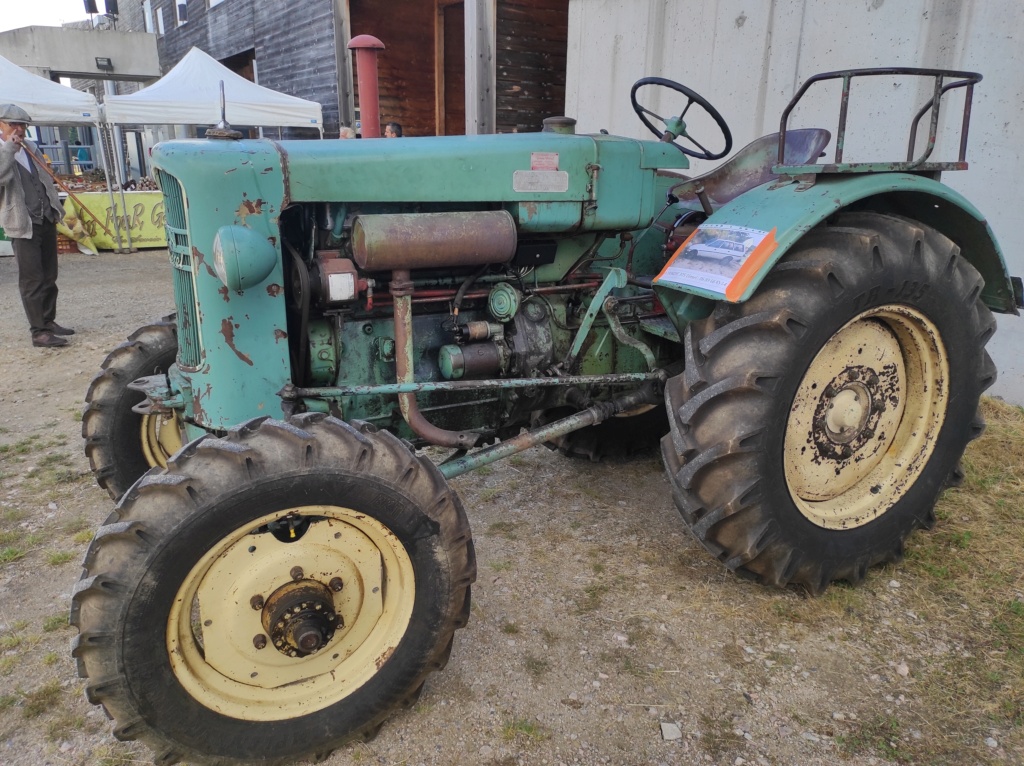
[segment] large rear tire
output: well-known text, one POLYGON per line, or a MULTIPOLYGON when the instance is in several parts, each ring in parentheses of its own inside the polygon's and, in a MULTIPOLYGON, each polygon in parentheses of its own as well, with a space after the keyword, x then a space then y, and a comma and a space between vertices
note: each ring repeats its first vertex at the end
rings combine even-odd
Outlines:
POLYGON ((469 525, 461 503, 435 467, 390 434, 352 426, 321 414, 304 414, 286 423, 262 418, 240 425, 222 439, 205 437, 190 444, 170 460, 165 471, 152 471, 125 495, 116 512, 98 531, 85 559, 85 571, 73 597, 72 622, 80 631, 73 650, 91 702, 102 705, 115 721, 115 737, 142 740, 155 751, 157 763, 284 763, 325 754, 351 738, 373 736, 393 708, 414 701, 427 675, 447 664, 455 631, 467 623, 475 561, 469 525))
POLYGON ((955 480, 958 462, 968 442, 982 433, 979 396, 995 379, 995 367, 983 347, 996 328, 992 315, 979 298, 984 281, 951 241, 929 227, 906 219, 871 213, 850 213, 810 232, 770 273, 755 295, 744 304, 719 304, 711 316, 688 326, 685 336, 686 370, 665 387, 671 430, 662 443, 663 456, 682 518, 698 540, 727 566, 772 585, 798 584, 817 595, 834 580, 860 581, 872 565, 901 559, 906 537, 916 528, 933 526, 935 501, 945 485, 955 480))
POLYGON ((163 467, 168 457, 182 446, 181 428, 175 414, 157 414, 141 415, 131 410, 146 397, 140 392, 129 389, 127 385, 138 378, 165 373, 175 361, 178 347, 175 323, 171 317, 161 322, 140 328, 106 357, 99 372, 92 380, 86 394, 82 422, 82 434, 85 440, 85 452, 97 482, 117 501, 136 480, 152 467, 163 467))

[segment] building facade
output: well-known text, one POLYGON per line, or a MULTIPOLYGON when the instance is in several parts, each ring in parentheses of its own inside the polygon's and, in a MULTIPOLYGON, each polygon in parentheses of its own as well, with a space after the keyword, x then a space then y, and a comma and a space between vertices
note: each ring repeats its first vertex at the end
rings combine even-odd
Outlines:
MULTIPOLYGON (((371 0, 304 0, 300 3, 269 3, 256 0, 121 0, 118 28, 153 32, 157 37, 161 68, 166 72, 195 45, 243 76, 263 86, 322 104, 326 136, 335 138, 341 125, 354 126, 358 119, 359 101, 356 75, 348 42, 356 35, 373 35, 385 44, 378 58, 381 121, 401 122, 407 136, 540 130, 542 118, 564 112, 566 56, 569 0, 392 0, 386 4, 371 0), (476 116, 474 106, 482 99, 484 116, 476 116), (471 108, 467 116, 467 91, 471 108)), ((300 128, 283 133, 293 137, 300 128)))

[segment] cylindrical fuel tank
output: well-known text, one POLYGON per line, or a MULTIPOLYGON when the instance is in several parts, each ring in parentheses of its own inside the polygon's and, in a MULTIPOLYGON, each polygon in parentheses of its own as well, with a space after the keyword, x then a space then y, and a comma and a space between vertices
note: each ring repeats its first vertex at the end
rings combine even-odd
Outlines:
POLYGON ((365 215, 356 217, 352 225, 352 247, 354 260, 361 268, 371 271, 469 266, 508 262, 516 252, 517 234, 514 219, 506 210, 496 211, 440 213, 365 215))

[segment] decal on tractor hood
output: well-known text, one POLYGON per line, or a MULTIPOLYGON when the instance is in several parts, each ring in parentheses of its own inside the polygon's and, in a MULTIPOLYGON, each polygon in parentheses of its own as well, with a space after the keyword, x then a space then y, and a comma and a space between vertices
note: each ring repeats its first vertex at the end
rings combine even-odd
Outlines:
POLYGON ((729 301, 738 301, 776 247, 775 228, 770 232, 737 225, 706 223, 697 228, 679 247, 655 280, 655 284, 697 289, 712 292, 729 301))
POLYGON ((569 190, 569 174, 565 171, 536 170, 538 171, 515 170, 513 174, 513 191, 521 193, 540 192, 550 192, 563 193, 569 190))

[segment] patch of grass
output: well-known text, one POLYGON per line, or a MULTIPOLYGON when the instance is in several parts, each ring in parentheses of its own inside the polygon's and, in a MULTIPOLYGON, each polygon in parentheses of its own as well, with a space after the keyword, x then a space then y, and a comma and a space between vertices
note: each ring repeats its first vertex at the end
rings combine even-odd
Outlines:
POLYGON ((97 766, 137 766, 138 763, 143 762, 142 758, 131 750, 126 749, 122 743, 117 745, 101 745, 92 752, 92 762, 97 766))
POLYGON ((0 523, 9 526, 20 522, 29 516, 27 511, 20 509, 7 509, 0 513, 0 523))
POLYGON ((9 694, 0 695, 0 709, 7 709, 16 706, 19 698, 17 696, 9 694))
POLYGON ((9 546, 21 540, 24 535, 19 531, 6 531, 4 532, 0 532, 0 546, 9 546))
POLYGON ((700 745, 711 757, 716 762, 722 760, 724 756, 730 755, 743 747, 746 743, 745 739, 734 731, 731 717, 725 714, 717 715, 702 713, 700 717, 701 732, 700 745))
POLYGON ((51 651, 44 656, 42 661, 44 665, 48 666, 52 666, 57 664, 60 660, 60 655, 56 652, 51 651))
POLYGON ((604 651, 599 654, 600 661, 609 667, 613 667, 619 672, 627 674, 636 678, 644 678, 651 675, 651 669, 637 659, 637 653, 633 651, 620 646, 613 649, 604 651))
POLYGON ((509 540, 517 540, 515 523, 504 521, 500 521, 491 523, 488 528, 488 534, 504 537, 509 540))
POLYGON ((522 739, 533 741, 542 741, 547 739, 551 736, 543 727, 533 721, 516 717, 504 723, 502 730, 502 736, 507 741, 522 739))
POLYGON ((0 658, 0 676, 9 676, 14 670, 22 665, 22 661, 18 657, 12 656, 9 656, 0 658))
POLYGON ((75 554, 68 551, 52 551, 46 554, 46 563, 51 566, 61 566, 69 562, 75 558, 75 554))
POLYGON ((584 588, 582 596, 576 602, 576 609, 577 613, 581 614, 597 610, 601 605, 603 598, 610 590, 610 586, 602 583, 597 583, 584 588))
POLYGON ((71 463, 71 457, 65 453, 51 453, 41 457, 38 462, 41 467, 64 466, 71 463))
POLYGON ((524 658, 524 667, 531 677, 538 679, 545 674, 551 669, 551 663, 547 659, 536 656, 532 654, 526 654, 524 658))
POLYGON ((836 736, 835 740, 840 753, 847 757, 859 755, 872 755, 891 760, 900 759, 899 740, 901 729, 900 722, 893 716, 878 715, 863 721, 855 722, 849 733, 836 736))
POLYGON ((12 444, 0 445, 0 458, 6 458, 13 455, 25 455, 31 453, 40 447, 39 442, 41 437, 38 435, 32 435, 12 444))
POLYGON ((46 617, 43 622, 43 632, 51 632, 68 627, 68 619, 66 614, 59 614, 46 617))
POLYGON ((73 542, 80 544, 85 544, 91 542, 95 533, 90 529, 85 529, 74 534, 72 538, 73 542))
POLYGON ((12 546, 7 546, 0 549, 0 565, 8 564, 23 559, 27 552, 23 548, 12 546))
POLYGON ((489 502, 501 494, 504 489, 500 487, 490 487, 482 490, 479 494, 479 500, 482 502, 489 502))
POLYGON ((26 718, 34 718, 56 707, 63 695, 63 691, 58 681, 52 680, 35 690, 25 694, 23 713, 26 718))
POLYGON ((511 561, 506 560, 489 563, 489 566, 493 571, 498 572, 508 571, 511 570, 513 565, 511 561))
POLYGON ((68 731, 81 731, 86 729, 86 719, 84 715, 76 714, 65 712, 52 720, 48 721, 46 727, 46 736, 52 742, 58 742, 67 738, 68 731))
POLYGON ((9 635, 0 636, 0 651, 7 652, 15 649, 22 645, 24 640, 22 636, 14 634, 7 634, 9 635))
POLYGON ((520 633, 519 628, 514 622, 510 621, 505 621, 501 626, 501 631, 508 635, 514 635, 520 633))

